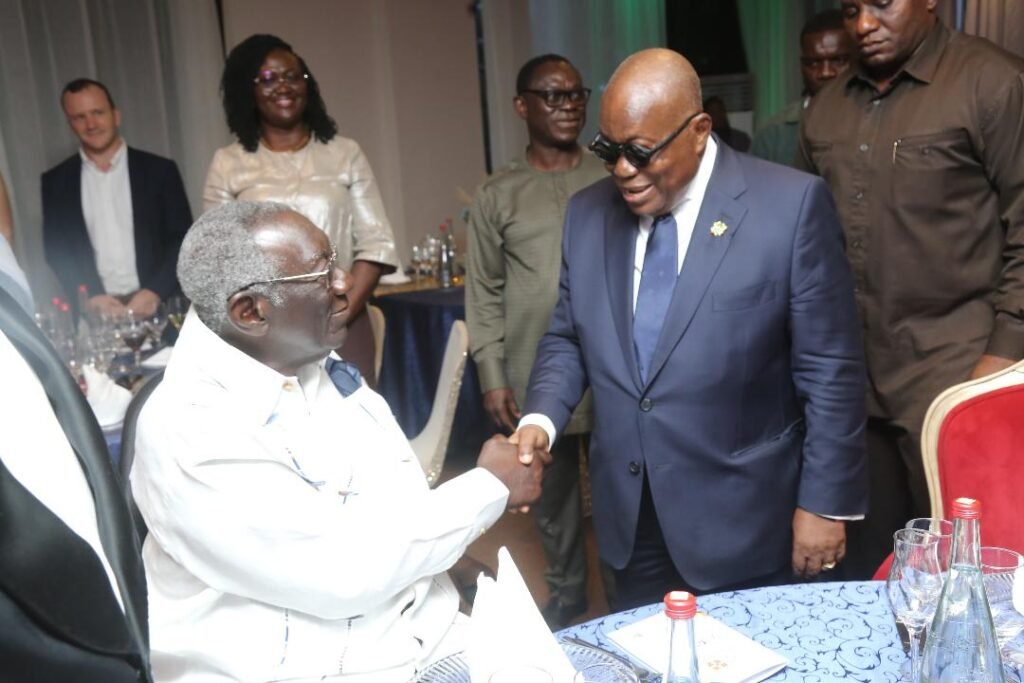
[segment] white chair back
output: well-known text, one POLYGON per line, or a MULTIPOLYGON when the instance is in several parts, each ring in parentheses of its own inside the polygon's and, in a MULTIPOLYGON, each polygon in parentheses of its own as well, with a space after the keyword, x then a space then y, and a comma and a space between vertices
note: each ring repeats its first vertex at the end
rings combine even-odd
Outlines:
POLYGON ((428 482, 432 488, 439 479, 444 463, 467 359, 468 347, 468 333, 465 323, 459 319, 453 323, 448 339, 430 416, 424 428, 410 443, 423 469, 428 482))
POLYGON ((383 352, 386 327, 385 318, 382 310, 378 307, 367 304, 366 309, 369 320, 374 342, 374 384, 379 386, 380 374, 382 363, 383 352))

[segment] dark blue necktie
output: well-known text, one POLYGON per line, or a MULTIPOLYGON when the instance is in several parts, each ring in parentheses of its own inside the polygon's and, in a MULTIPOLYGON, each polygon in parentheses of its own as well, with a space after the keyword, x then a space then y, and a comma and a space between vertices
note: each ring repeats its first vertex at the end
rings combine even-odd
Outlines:
POLYGON ((634 312, 633 331, 634 346, 641 380, 646 385, 652 358, 668 309, 677 277, 677 225, 672 213, 656 217, 647 241, 643 268, 634 312))
POLYGON ((362 378, 356 366, 345 361, 328 358, 325 367, 332 381, 343 397, 349 396, 362 386, 362 378))

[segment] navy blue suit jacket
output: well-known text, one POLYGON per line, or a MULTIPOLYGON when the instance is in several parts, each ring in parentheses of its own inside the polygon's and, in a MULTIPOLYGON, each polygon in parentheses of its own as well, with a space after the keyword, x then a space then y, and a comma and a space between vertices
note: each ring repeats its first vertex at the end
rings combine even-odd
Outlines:
POLYGON ((711 589, 760 576, 789 566, 792 547, 792 517, 796 507, 832 516, 860 515, 866 511, 867 476, 864 452, 865 376, 858 319, 840 225, 827 187, 821 179, 735 152, 722 143, 652 362, 647 385, 640 384, 632 338, 632 280, 637 224, 610 177, 582 190, 570 200, 565 220, 559 297, 549 328, 539 345, 523 412, 545 414, 561 429, 588 384, 592 387, 595 413, 590 466, 595 527, 602 558, 616 569, 625 566, 632 552, 645 470, 667 544, 679 573, 696 588, 711 589), (716 220, 728 227, 720 237, 710 232, 716 220))
MULTIPOLYGON (((181 243, 192 222, 192 216, 182 180, 175 163, 168 159, 129 147, 127 159, 131 189, 137 271, 141 288, 152 290, 164 300, 180 290, 175 269, 181 243)), ((81 157, 76 153, 42 175, 43 236, 46 259, 63 287, 66 298, 75 304, 78 286, 85 283, 91 296, 106 293, 98 274, 93 247, 86 228, 81 201, 81 157)))

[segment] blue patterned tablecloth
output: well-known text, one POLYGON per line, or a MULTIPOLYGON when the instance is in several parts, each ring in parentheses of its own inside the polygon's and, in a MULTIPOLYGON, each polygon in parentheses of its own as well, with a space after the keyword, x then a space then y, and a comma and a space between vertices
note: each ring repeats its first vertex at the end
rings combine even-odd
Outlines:
MULTIPOLYGON (((698 608, 789 660, 790 666, 766 680, 808 683, 825 683, 830 681, 899 682, 899 668, 906 659, 881 581, 798 584, 707 595, 698 598, 698 608)), ((564 630, 560 634, 571 635, 619 652, 606 633, 648 616, 663 608, 659 605, 651 605, 597 619, 564 630)))

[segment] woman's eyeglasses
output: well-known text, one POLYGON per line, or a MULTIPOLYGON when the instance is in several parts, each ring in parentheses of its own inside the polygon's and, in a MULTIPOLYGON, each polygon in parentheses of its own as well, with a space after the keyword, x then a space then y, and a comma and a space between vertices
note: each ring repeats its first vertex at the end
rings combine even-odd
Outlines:
POLYGON ((267 91, 272 90, 282 83, 293 87, 308 80, 310 74, 291 71, 283 72, 277 72, 270 70, 263 70, 253 79, 253 83, 258 86, 267 91))

